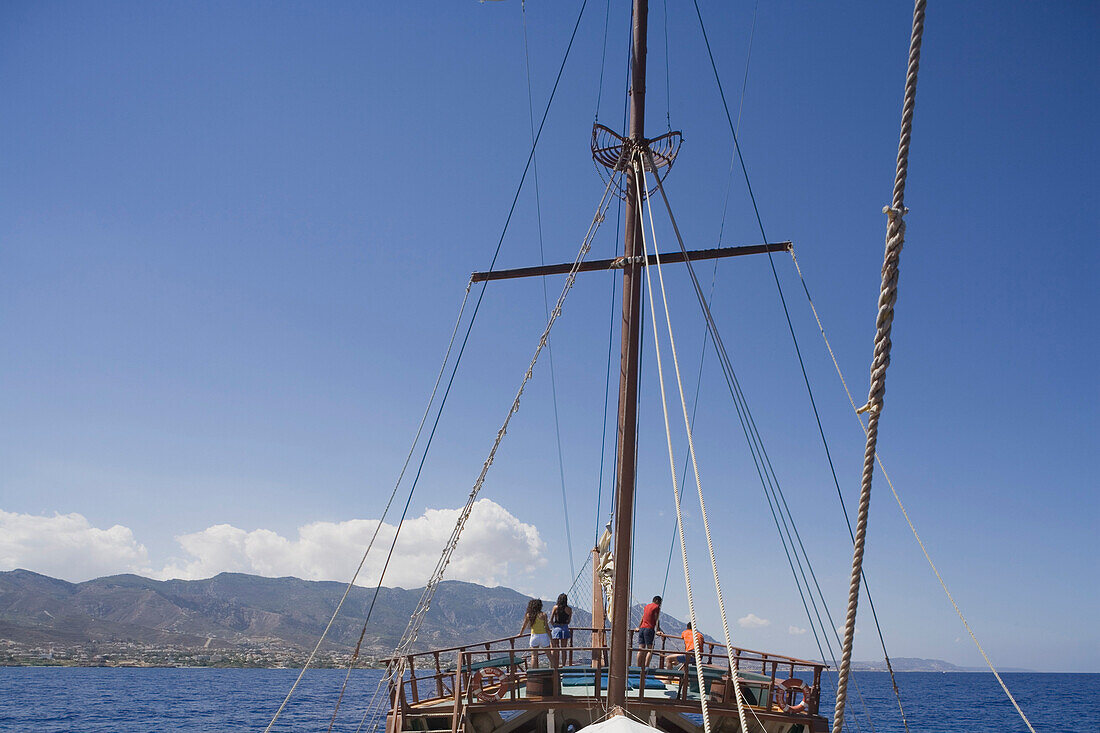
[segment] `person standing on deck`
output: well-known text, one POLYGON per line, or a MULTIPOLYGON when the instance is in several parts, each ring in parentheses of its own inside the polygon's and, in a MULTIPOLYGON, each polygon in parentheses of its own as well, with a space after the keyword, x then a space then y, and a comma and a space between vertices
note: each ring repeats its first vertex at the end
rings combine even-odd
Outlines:
POLYGON ((703 647, 703 635, 699 632, 693 630, 690 621, 685 630, 681 635, 685 648, 685 653, 670 657, 670 661, 675 664, 682 664, 686 667, 689 662, 693 657, 693 653, 697 645, 702 653, 703 647))
POLYGON ((662 600, 661 596, 654 596, 651 602, 644 607, 642 614, 642 619, 638 629, 638 644, 641 648, 638 653, 637 662, 639 667, 646 668, 652 653, 656 632, 660 630, 660 624, 659 619, 662 600))
POLYGON ((558 597, 550 615, 551 629, 551 643, 560 665, 567 666, 572 664, 572 632, 570 628, 570 623, 573 610, 568 604, 567 594, 561 593, 558 597))
POLYGON ((530 665, 533 669, 538 667, 538 648, 548 649, 545 653, 548 658, 551 667, 556 667, 555 659, 553 653, 549 651, 551 644, 549 623, 546 614, 542 611, 543 605, 541 599, 533 599, 529 601, 519 635, 523 634, 530 628, 529 645, 531 649, 530 665))

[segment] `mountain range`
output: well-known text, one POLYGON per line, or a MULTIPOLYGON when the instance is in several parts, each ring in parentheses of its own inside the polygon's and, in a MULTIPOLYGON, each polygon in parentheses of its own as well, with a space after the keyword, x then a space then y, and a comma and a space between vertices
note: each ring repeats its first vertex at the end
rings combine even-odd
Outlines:
MULTIPOLYGON (((72 583, 25 570, 0 572, 0 664, 24 664, 67 659, 82 663, 101 663, 109 659, 154 664, 218 662, 264 666, 296 664, 317 642, 346 588, 345 584, 229 573, 202 580, 156 580, 128 574, 72 583)), ((507 587, 488 587, 460 581, 442 581, 418 637, 418 649, 458 646, 476 640, 503 638, 518 632, 529 597, 507 587)), ((395 648, 424 589, 380 588, 362 644, 364 661, 383 656, 395 648)), ((376 590, 357 586, 352 589, 322 648, 329 663, 341 663, 355 646, 376 590)), ((942 660, 892 659, 896 671, 967 671, 942 660)), ((662 613, 662 628, 676 635, 686 627, 679 619, 662 613)), ((589 626, 592 618, 585 610, 575 609, 574 626, 589 626)), ((856 668, 877 669, 882 664, 856 663, 856 668)))
MULTIPOLYGON (((274 578, 227 572, 205 580, 155 580, 128 574, 72 583, 24 570, 0 572, 0 639, 10 644, 71 646, 85 644, 123 643, 172 649, 251 648, 311 649, 327 624, 346 587, 343 583, 308 581, 290 577, 274 578)), ((529 597, 505 587, 490 588, 458 581, 444 581, 439 587, 420 634, 418 647, 427 648, 453 646, 475 639, 501 638, 517 633, 529 597)), ((362 648, 380 654, 394 649, 424 589, 380 588, 362 648)), ((326 640, 330 649, 354 647, 374 595, 374 588, 353 587, 326 640)), ((578 609, 574 624, 587 625, 591 617, 578 609)))

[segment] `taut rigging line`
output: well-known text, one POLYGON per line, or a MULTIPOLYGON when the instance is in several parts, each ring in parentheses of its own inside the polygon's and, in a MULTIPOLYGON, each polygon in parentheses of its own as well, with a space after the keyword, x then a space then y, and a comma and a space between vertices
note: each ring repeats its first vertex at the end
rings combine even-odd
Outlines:
MULTIPOLYGON (((696 485, 719 608, 741 730, 747 732, 748 728, 743 692, 738 681, 739 665, 733 654, 733 648, 706 509, 695 450, 691 420, 688 413, 672 328, 671 319, 657 244, 651 205, 647 210, 656 259, 656 267, 663 300, 670 346, 690 456, 696 485)), ((665 396, 663 374, 659 374, 673 485, 675 491, 676 470, 668 421, 668 414, 665 396)), ((688 575, 687 558, 679 493, 675 492, 677 522, 686 579, 688 575)), ((661 366, 656 320, 656 311, 653 301, 652 278, 647 267, 646 278, 651 306, 655 347, 657 351, 659 373, 661 366)), ((697 648, 700 644, 693 644, 700 691, 705 689, 702 674, 701 651, 697 648)), ((690 593, 690 580, 686 580, 692 620, 692 629, 698 628, 690 593)), ((653 159, 646 153, 649 166, 653 167, 653 159)), ((643 225, 642 229, 643 251, 646 245, 643 225)), ((641 175, 636 164, 635 173, 641 180, 641 175)), ((636 186, 635 190, 639 192, 641 186, 636 186)), ((639 195, 639 207, 643 206, 639 195)), ((700 695, 702 701, 706 695, 700 695)))
MULTIPOLYGON (((567 554, 571 577, 576 575, 573 553, 565 477, 555 372, 552 345, 547 343, 547 351, 557 452, 566 541, 567 554)), ((521 9, 525 58, 525 63, 532 145, 534 145, 535 136, 533 97, 530 67, 530 58, 527 31, 526 7, 525 0, 521 0, 521 9)), ((541 212, 541 201, 537 163, 537 159, 532 156, 532 168, 535 196, 540 265, 545 265, 544 242, 541 212)), ((548 291, 545 277, 541 279, 544 313, 544 317, 549 317, 548 291)))
POLYGON ((518 411, 525 387, 531 378, 540 353, 547 343, 551 329, 561 313, 565 299, 572 288, 578 269, 589 251, 593 237, 603 219, 616 176, 610 176, 608 185, 599 204, 564 286, 540 339, 508 412, 462 510, 450 537, 413 613, 395 653, 399 660, 393 669, 393 676, 398 679, 403 671, 403 656, 416 639, 421 625, 434 597, 435 592, 448 565, 476 498, 494 461, 496 453, 507 431, 511 419, 518 411))
MULTIPOLYGON (((764 241, 768 241, 765 233, 761 215, 752 188, 747 169, 741 150, 735 126, 730 115, 729 108, 700 10, 698 0, 693 1, 700 27, 729 126, 734 142, 735 152, 741 167, 756 220, 764 241)), ((772 255, 768 252, 769 263, 785 315, 808 394, 844 515, 847 523, 848 516, 828 445, 821 422, 783 291, 772 255)), ((895 697, 904 727, 908 732, 908 726, 901 700, 894 672, 868 585, 867 590, 868 601, 886 664, 890 675, 895 697)), ((916 15, 920 17, 920 30, 923 31, 923 17, 925 0, 916 0, 914 34, 915 45, 917 49, 916 59, 919 59, 919 38, 917 34, 916 15)), ((904 165, 907 166, 908 144, 906 134, 906 123, 903 121, 903 139, 906 156, 904 165)), ((899 150, 899 174, 904 188, 903 165, 901 151, 899 150)), ((915 66, 911 65, 912 81, 912 89, 915 94, 915 66)), ((911 122, 912 106, 910 103, 907 107, 909 121, 911 122)), ((895 182, 895 197, 899 196, 897 182, 895 182)), ((853 536, 853 544, 858 545, 857 537, 853 536)), ((911 44, 910 56, 913 61, 913 47, 911 44)), ((834 730, 839 733, 839 727, 834 724, 834 730)))
MULTIPOLYGON (((660 346, 656 322, 656 310, 653 302, 652 279, 647 266, 645 276, 650 304, 651 318, 654 334, 654 345, 656 356, 665 430, 668 437, 668 455, 671 472, 671 479, 680 545, 690 623, 692 629, 698 629, 698 623, 694 603, 694 599, 684 533, 680 490, 677 483, 675 463, 671 438, 660 346)), ((699 644, 694 644, 693 653, 699 690, 706 690, 699 644)), ((707 695, 701 693, 699 697, 705 733, 711 733, 711 725, 707 695)), ((642 182, 635 185, 638 198, 639 211, 642 210, 641 188, 642 182)), ((644 224, 641 228, 643 251, 647 259, 645 232, 644 224)), ((637 160, 633 159, 632 164, 634 174, 638 179, 637 160)), ((742 723, 742 730, 747 732, 747 727, 742 723)))
MULTIPOLYGON (((533 140, 529 154, 517 186, 489 266, 489 272, 493 271, 518 203, 521 192, 528 173, 532 166, 537 145, 544 128, 577 34, 588 0, 582 0, 581 5, 538 128, 533 140)), ((413 481, 401 520, 398 524, 390 551, 391 557, 407 511, 420 476, 452 385, 485 294, 487 284, 483 283, 469 321, 446 387, 436 412, 434 422, 422 452, 416 476, 413 481)), ((293 695, 316 653, 340 611, 373 545, 373 537, 354 575, 315 648, 287 694, 265 729, 265 733, 269 732, 293 695)), ((371 711, 369 706, 359 725, 360 729, 371 711)), ((386 573, 384 567, 378 581, 379 589, 386 573)), ((364 623, 364 631, 370 616, 370 610, 364 623)), ((339 707, 338 701, 333 716, 333 722, 339 707)), ((354 659, 349 665, 348 674, 354 665, 354 659)), ((384 681, 380 680, 376 695, 384 681)), ((467 285, 466 296, 468 298, 470 285, 467 285)), ((446 369, 446 358, 441 368, 446 369)), ((448 348, 448 357, 454 336, 448 348)), ((464 297, 462 309, 465 308, 466 301, 464 297)), ((416 444, 414 440, 410 455, 416 444)), ((418 441, 420 433, 419 429, 416 437, 418 441)), ((346 688, 347 676, 343 686, 346 688)), ((389 555, 385 566, 388 567, 389 555)), ((430 411, 431 401, 427 407, 430 411)), ((375 600, 378 592, 376 587, 375 600)))
MULTIPOLYGON (((802 557, 804 556, 819 597, 826 610, 826 616, 831 618, 808 556, 803 545, 773 467, 764 446, 724 345, 692 264, 687 261, 687 269, 718 357, 751 453, 786 555, 811 628, 823 659, 824 655, 813 618, 802 589, 804 583, 826 640, 826 644, 835 662, 831 647, 813 596, 813 591, 802 567, 802 557), (799 567, 799 571, 795 570, 795 561, 799 567), (793 551, 795 560, 790 557, 793 551), (799 572, 803 575, 800 581, 799 572)), ((662 182, 658 180, 656 186, 661 195, 681 252, 687 251, 662 182)), ((834 627, 833 634, 839 641, 839 635, 834 627)), ((859 692, 858 681, 855 686, 859 692)), ((856 720, 857 732, 859 726, 856 720)))

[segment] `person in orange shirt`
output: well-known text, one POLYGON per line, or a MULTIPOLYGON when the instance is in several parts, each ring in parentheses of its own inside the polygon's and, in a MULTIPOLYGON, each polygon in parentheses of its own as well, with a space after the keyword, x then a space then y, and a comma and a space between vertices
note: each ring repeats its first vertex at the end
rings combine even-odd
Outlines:
POLYGON ((674 664, 681 664, 686 666, 689 660, 688 657, 693 655, 696 646, 698 643, 701 652, 704 640, 701 632, 693 631, 690 621, 685 630, 681 635, 685 646, 685 653, 672 656, 669 660, 674 664))

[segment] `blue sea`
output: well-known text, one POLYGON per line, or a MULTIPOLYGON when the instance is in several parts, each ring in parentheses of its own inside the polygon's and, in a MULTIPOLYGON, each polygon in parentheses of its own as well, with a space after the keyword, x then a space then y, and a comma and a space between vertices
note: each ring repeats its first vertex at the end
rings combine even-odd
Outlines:
MULTIPOLYGON (((136 732, 263 731, 297 675, 296 670, 68 668, 0 668, 0 731, 107 733, 136 732)), ((897 678, 911 733, 1027 731, 1025 726, 990 673, 903 673, 897 678)), ((1100 728, 1100 674, 1004 674, 1004 679, 1037 731, 1096 733, 1100 728)), ((274 729, 281 731, 325 731, 345 673, 341 670, 310 670, 274 729)), ((850 733, 896 733, 903 730, 887 673, 854 673, 863 702, 851 687, 848 712, 856 717, 850 733)), ((334 731, 355 731, 379 677, 378 671, 366 670, 353 674, 334 731)), ((835 675, 825 675, 822 708, 833 693, 835 675)))

